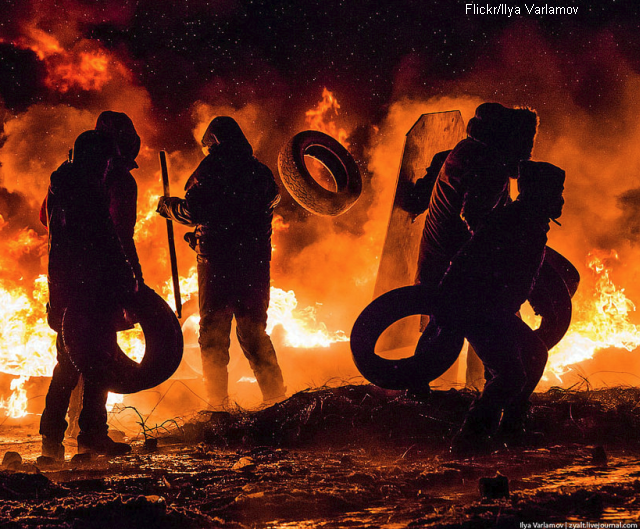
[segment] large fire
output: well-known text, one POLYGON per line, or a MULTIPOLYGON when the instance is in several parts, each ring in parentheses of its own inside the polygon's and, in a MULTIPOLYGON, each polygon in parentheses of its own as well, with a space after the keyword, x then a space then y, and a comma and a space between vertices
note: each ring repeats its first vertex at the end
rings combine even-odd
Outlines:
MULTIPOLYGON (((32 285, 8 284, 0 280, 0 309, 2 313, 0 325, 0 372, 17 376, 11 383, 11 396, 0 400, 0 406, 12 419, 27 416, 27 395, 24 386, 29 378, 35 376, 50 376, 56 363, 55 343, 56 335, 47 325, 45 306, 48 296, 46 275, 40 275, 32 285)), ((317 320, 316 307, 299 308, 295 293, 272 286, 267 328, 269 334, 278 325, 284 330, 284 345, 296 348, 328 347, 333 343, 349 340, 342 330, 329 331, 324 323, 317 320)), ((155 213, 157 198, 152 188, 143 193, 140 201, 135 240, 141 242, 153 235, 153 222, 162 223, 155 213)), ((118 334, 118 344, 133 360, 140 361, 144 354, 144 338, 140 326, 118 334)), ((24 251, 25 247, 36 245, 42 247, 46 240, 31 230, 23 230, 12 240, 8 241, 7 246, 10 255, 24 251)), ((183 304, 198 293, 197 269, 193 266, 186 275, 180 275, 180 290, 183 304)), ((160 286, 160 292, 166 301, 175 309, 173 283, 169 278, 160 286)), ((273 228, 275 232, 287 231, 288 225, 280 215, 274 215, 273 228)), ((335 107, 340 108, 333 96, 326 89, 318 108, 323 108, 328 97, 335 107)), ((321 118, 325 113, 323 109, 319 114, 314 114, 314 125, 322 129, 321 118)), ((109 405, 123 401, 121 396, 110 395, 109 405)), ((333 130, 335 123, 331 122, 328 129, 333 130)), ((161 264, 166 265, 166 259, 160 259, 161 264)))
MULTIPOLYGON (((157 146, 171 140, 166 115, 154 118, 154 108, 126 56, 94 40, 71 34, 60 37, 33 24, 24 24, 19 35, 9 42, 17 48, 32 51, 45 68, 44 86, 55 96, 48 102, 37 102, 22 113, 3 115, 4 134, 0 148, 0 182, 2 190, 22 196, 22 207, 36 211, 46 187, 47 177, 62 160, 74 137, 94 124, 99 112, 108 108, 129 112, 144 141, 138 161, 139 207, 135 238, 147 280, 170 304, 174 304, 162 223, 154 211, 160 190, 157 163, 157 146), (36 135, 32 142, 25 141, 30 134, 36 135), (74 105, 82 97, 87 97, 82 104, 74 105)), ((367 126, 370 138, 363 153, 371 177, 367 207, 337 219, 317 219, 280 209, 274 219, 274 270, 267 330, 281 329, 282 347, 323 349, 348 339, 345 330, 371 298, 380 252, 387 227, 388 213, 405 133, 421 113, 460 108, 466 120, 481 99, 466 96, 453 99, 442 98, 423 101, 399 98, 390 104, 386 121, 367 126), (307 299, 306 308, 298 308, 298 299, 307 299), (322 322, 328 312, 336 321, 322 322)), ((3 236, 0 269, 0 372, 12 376, 11 391, 0 400, 0 408, 10 417, 25 416, 27 408, 26 381, 31 377, 50 376, 55 363, 55 335, 46 324, 46 237, 21 217, 18 228, 4 211, 0 213, 0 231, 3 236), (31 268, 28 275, 21 272, 27 259, 31 268)), ((604 255, 591 252, 587 266, 593 273, 593 287, 585 277, 574 301, 574 320, 564 340, 550 352, 547 376, 564 376, 574 365, 593 357, 597 351, 611 347, 633 350, 640 345, 638 330, 629 317, 634 305, 614 283, 604 255)), ((224 113, 235 116, 249 136, 260 158, 291 137, 292 127, 283 132, 275 126, 274 109, 258 100, 237 105, 211 95, 226 84, 218 79, 190 106, 194 146, 212 116, 224 113)), ((336 95, 324 87, 320 102, 300 116, 299 125, 328 133, 349 148, 353 128, 345 125, 336 95)), ((167 151, 173 168, 172 183, 182 185, 201 157, 198 147, 177 147, 167 151)), ((179 254, 181 295, 186 304, 197 292, 197 276, 190 251, 180 240, 179 254)), ((567 160, 580 160, 580 152, 556 122, 554 142, 543 137, 542 158, 554 149, 568 151, 567 160)), ((139 361, 145 348, 140 328, 122 333, 118 341, 131 357, 139 361)), ((585 192, 580 183, 574 183, 573 193, 585 192)), ((621 183, 610 195, 628 191, 621 183)), ((581 173, 574 167, 567 167, 567 175, 581 173)), ((589 247, 580 249, 581 257, 588 253, 589 247)), ((606 168, 597 166, 599 177, 606 168)))
POLYGON ((349 134, 345 129, 336 123, 335 118, 338 114, 340 106, 334 95, 325 87, 322 94, 322 99, 315 108, 308 110, 305 114, 305 122, 310 129, 317 130, 325 133, 337 139, 343 145, 348 148, 349 146, 348 138, 349 134))
POLYGON ((36 27, 29 26, 23 29, 23 35, 13 43, 21 48, 33 50, 45 64, 47 71, 45 82, 48 87, 64 94, 70 90, 95 91, 102 89, 111 78, 110 68, 117 68, 122 74, 126 71, 119 63, 104 50, 97 49, 89 42, 81 42, 77 44, 70 50, 66 50, 59 42, 55 36, 36 27))

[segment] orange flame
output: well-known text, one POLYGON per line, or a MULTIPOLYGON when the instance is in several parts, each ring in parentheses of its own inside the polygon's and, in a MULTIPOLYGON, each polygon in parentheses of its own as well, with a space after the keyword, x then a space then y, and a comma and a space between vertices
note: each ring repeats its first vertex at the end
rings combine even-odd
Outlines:
POLYGON ((325 87, 322 94, 322 99, 314 109, 308 110, 305 114, 305 122, 309 128, 323 132, 337 139, 345 148, 349 148, 349 143, 347 142, 348 134, 344 128, 339 127, 331 117, 331 113, 337 117, 340 106, 337 100, 332 93, 325 87))
MULTIPOLYGON (((87 46, 86 42, 81 42, 71 50, 66 50, 59 42, 56 37, 36 27, 25 27, 23 35, 12 43, 20 48, 32 50, 45 65, 48 73, 44 83, 50 88, 65 93, 71 90, 92 91, 99 91, 111 80, 112 76, 109 70, 110 63, 116 63, 106 51, 80 49, 87 46)), ((117 64, 119 72, 128 75, 128 71, 117 64)))
POLYGON ((55 352, 55 335, 46 323, 45 302, 48 296, 46 276, 40 276, 36 280, 31 290, 22 285, 6 284, 0 280, 0 309, 2 313, 0 319, 0 372, 20 376, 11 383, 12 394, 7 401, 0 402, 0 409, 7 409, 9 416, 16 418, 27 414, 27 402, 24 384, 30 376, 50 376, 56 363, 55 352))
POLYGON ((290 224, 286 222, 282 216, 275 213, 273 217, 272 228, 274 232, 286 231, 290 228, 290 224))
POLYGON ((28 400, 26 390, 24 386, 29 377, 24 375, 14 380, 10 383, 10 388, 12 393, 8 399, 0 399, 0 409, 6 409, 6 416, 13 418, 20 418, 27 415, 27 404, 28 400))
POLYGON ((293 291, 286 292, 280 288, 271 287, 270 294, 271 298, 268 313, 267 333, 271 333, 276 325, 281 325, 285 332, 285 344, 292 347, 301 348, 329 347, 332 343, 345 341, 349 339, 343 331, 329 332, 325 324, 317 321, 316 310, 313 306, 302 309, 297 309, 298 302, 293 291))
POLYGON ((24 49, 30 49, 35 52, 41 61, 53 55, 60 54, 64 52, 57 39, 52 35, 38 28, 29 26, 23 29, 24 35, 20 36, 14 43, 17 46, 24 49))
POLYGON ((94 52, 82 52, 75 56, 62 56, 51 63, 45 83, 51 88, 63 93, 76 89, 87 91, 99 91, 112 78, 107 66, 111 60, 107 55, 100 51, 94 52))
POLYGON ((629 321, 630 312, 635 311, 635 304, 625 296, 624 289, 616 287, 610 276, 611 270, 606 266, 605 259, 610 258, 618 261, 618 254, 612 250, 608 256, 594 251, 588 254, 588 266, 595 275, 595 293, 585 302, 576 306, 574 321, 563 339, 550 353, 547 370, 560 377, 568 371, 570 366, 591 358, 598 350, 612 347, 625 349, 631 351, 640 346, 640 329, 629 321))

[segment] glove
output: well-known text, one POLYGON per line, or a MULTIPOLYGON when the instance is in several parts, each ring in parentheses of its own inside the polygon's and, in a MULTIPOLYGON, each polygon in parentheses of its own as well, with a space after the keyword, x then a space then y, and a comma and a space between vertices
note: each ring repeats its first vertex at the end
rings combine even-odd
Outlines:
POLYGON ((156 211, 157 213, 166 218, 169 218, 169 205, 170 201, 168 197, 162 196, 159 199, 156 211))

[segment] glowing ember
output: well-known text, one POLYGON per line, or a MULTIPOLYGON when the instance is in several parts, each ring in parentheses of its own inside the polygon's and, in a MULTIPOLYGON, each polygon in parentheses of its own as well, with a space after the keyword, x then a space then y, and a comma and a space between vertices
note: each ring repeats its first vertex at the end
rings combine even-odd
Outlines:
POLYGON ((305 122, 310 129, 317 130, 325 133, 335 138, 344 146, 348 148, 349 144, 347 141, 348 134, 346 130, 340 127, 330 118, 331 114, 337 115, 340 108, 337 100, 332 93, 326 87, 323 89, 322 100, 318 104, 315 109, 308 110, 305 114, 305 122))
POLYGON ((580 304, 574 303, 574 321, 563 339, 555 348, 551 350, 547 370, 559 376, 567 372, 569 366, 593 357, 596 351, 607 348, 623 348, 631 351, 640 346, 640 329, 629 321, 629 313, 635 310, 635 304, 624 295, 624 289, 616 287, 610 276, 610 269, 605 266, 605 258, 619 259, 615 250, 608 255, 601 255, 592 251, 588 257, 588 266, 595 275, 595 293, 587 301, 580 304))

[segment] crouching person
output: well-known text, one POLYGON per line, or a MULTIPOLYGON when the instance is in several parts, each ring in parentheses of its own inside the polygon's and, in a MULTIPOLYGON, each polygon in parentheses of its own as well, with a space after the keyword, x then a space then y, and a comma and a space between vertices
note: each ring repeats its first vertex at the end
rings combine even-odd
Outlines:
POLYGON ((136 288, 134 273, 126 258, 110 215, 110 201, 105 182, 111 162, 118 154, 112 138, 101 131, 88 131, 81 134, 75 142, 73 162, 66 162, 52 174, 46 202, 46 218, 49 234, 49 261, 48 270, 49 292, 48 315, 49 324, 57 333, 57 364, 54 369, 41 420, 42 455, 64 460, 63 438, 68 425, 65 419, 71 394, 79 380, 78 359, 72 361, 63 338, 63 321, 66 310, 81 315, 83 332, 90 334, 93 349, 84 355, 80 362, 84 381, 83 401, 79 421, 78 449, 80 453, 91 452, 117 456, 131 451, 129 444, 114 442, 108 435, 106 403, 108 392, 104 364, 117 346, 116 331, 123 326, 122 308, 132 296, 136 288))
POLYGON ((548 163, 521 161, 518 180, 519 196, 513 203, 498 207, 474 230, 471 238, 454 257, 439 287, 438 312, 436 318, 440 324, 455 325, 473 346, 485 366, 488 380, 481 395, 472 406, 460 431, 453 440, 452 452, 461 455, 471 455, 490 451, 496 438, 503 444, 521 444, 525 439, 524 423, 529 404, 529 399, 543 374, 548 356, 546 345, 516 314, 530 294, 544 257, 550 220, 559 218, 563 205, 564 171, 548 163))

